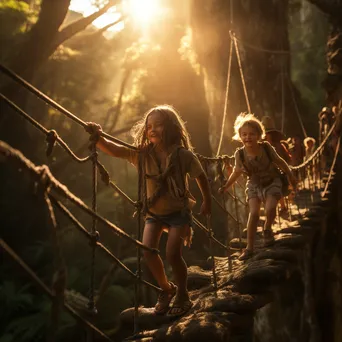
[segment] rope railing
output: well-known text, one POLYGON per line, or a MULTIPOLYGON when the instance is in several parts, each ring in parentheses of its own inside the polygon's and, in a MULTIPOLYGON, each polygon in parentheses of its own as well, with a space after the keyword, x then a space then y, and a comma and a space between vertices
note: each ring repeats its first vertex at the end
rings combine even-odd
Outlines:
MULTIPOLYGON (((101 175, 101 179, 108 185, 108 184, 116 191, 125 199, 131 204, 137 207, 138 203, 134 201, 112 181, 110 180, 109 175, 102 164, 97 161, 98 169, 101 175)), ((45 134, 50 132, 46 129, 17 106, 11 101, 1 94, 1 96, 10 106, 12 108, 45 134)), ((215 158, 201 156, 201 159, 210 162, 216 162, 227 161, 234 157, 226 156, 222 156, 215 158)), ((86 206, 82 201, 78 203, 78 199, 76 197, 72 199, 76 204, 82 208, 90 214, 92 214, 96 217, 96 213, 92 213, 91 209, 86 206)), ((74 155, 72 151, 67 147, 66 150, 75 160, 80 161, 86 161, 91 160, 92 155, 89 156, 81 160, 81 159, 74 155)), ((217 244, 223 248, 228 248, 220 242, 212 235, 207 236, 217 244)), ((222 209, 236 222, 237 222, 236 218, 230 213, 221 206, 216 198, 214 200, 219 206, 222 209)), ((195 224, 201 229, 207 231, 207 230, 198 220, 194 220, 195 224)), ((62 146, 67 146, 65 142, 57 136, 58 142, 61 143, 62 141, 62 146)), ((113 225, 108 221, 104 221, 102 222, 108 225, 113 225)), ((102 221, 106 219, 98 217, 96 218, 102 221)), ((126 237, 130 237, 127 233, 126 237)))
POLYGON ((48 167, 46 166, 37 167, 31 162, 23 156, 21 152, 15 150, 5 143, 0 141, 0 154, 4 157, 9 159, 30 171, 30 172, 34 177, 38 178, 43 171, 48 180, 51 187, 50 191, 53 190, 62 195, 66 198, 91 216, 95 218, 113 231, 117 235, 127 240, 132 243, 138 247, 153 253, 159 254, 158 250, 154 248, 151 248, 143 244, 139 241, 133 238, 121 229, 109 221, 105 218, 96 213, 90 208, 80 199, 70 192, 66 186, 61 184, 51 173, 48 167))
MULTIPOLYGON (((54 205, 72 222, 75 226, 87 239, 91 240, 92 238, 91 234, 87 230, 76 218, 63 204, 52 195, 50 193, 49 197, 54 205)), ((105 255, 109 256, 112 261, 113 261, 121 268, 134 278, 137 278, 135 274, 123 263, 115 256, 110 252, 108 248, 101 243, 96 240, 96 244, 100 250, 104 252, 105 255)), ((144 284, 155 290, 159 292, 162 290, 154 285, 142 279, 140 281, 144 284)))
POLYGON ((335 165, 340 148, 341 136, 338 139, 334 156, 334 158, 331 165, 329 173, 327 182, 326 183, 325 187, 322 193, 322 197, 324 197, 326 194, 328 189, 335 165))
MULTIPOLYGON (((112 181, 108 178, 109 176, 103 165, 97 161, 97 164, 99 168, 99 172, 101 173, 101 178, 108 186, 108 184, 130 203, 136 207, 138 206, 138 203, 134 201, 112 181)), ((36 127, 44 133, 48 135, 50 131, 49 131, 17 106, 11 101, 1 94, 0 93, 1 98, 13 109, 21 115, 36 127)), ((100 217, 89 208, 81 201, 76 197, 71 200, 83 209, 90 214, 95 216, 99 220, 106 224, 108 226, 114 225, 104 218, 100 217)), ((57 138, 56 139, 65 149, 76 161, 84 162, 92 159, 92 155, 82 159, 77 157, 67 146, 67 145, 63 140, 58 137, 57 132, 56 134, 57 138)), ((214 158, 207 157, 201 156, 201 159, 206 161, 213 162, 218 161, 216 162, 227 161, 234 157, 226 156, 222 156, 214 158)), ((231 218, 237 222, 233 215, 230 213, 220 205, 218 206, 225 211, 231 218)), ((217 244, 223 247, 224 245, 216 239, 210 235, 209 238, 214 240, 213 241, 217 244)), ((127 239, 129 235, 122 231, 121 231, 127 239)), ((220 204, 217 199, 214 199, 216 203, 220 204)), ((62 188, 58 190, 63 191, 62 188)), ((203 224, 199 227, 202 228, 203 224)))
POLYGON ((56 141, 57 141, 64 150, 76 161, 81 163, 90 160, 92 156, 90 155, 84 158, 77 157, 64 141, 60 138, 55 130, 48 130, 42 125, 25 112, 10 100, 2 94, 0 92, 0 99, 6 102, 7 105, 14 110, 35 127, 46 135, 47 141, 48 142, 47 155, 49 155, 52 153, 52 149, 56 141))
MULTIPOLYGON (((78 158, 68 146, 57 134, 54 130, 48 130, 31 117, 5 96, 0 94, 1 98, 7 105, 18 113, 46 135, 48 144, 47 155, 51 154, 55 142, 59 143, 62 148, 78 162, 93 161, 93 193, 92 208, 88 207, 83 201, 70 192, 67 188, 55 179, 46 166, 37 167, 18 152, 0 141, 0 153, 7 157, 11 157, 24 166, 34 175, 38 177, 43 173, 49 185, 48 197, 55 206, 61 210, 86 237, 92 241, 92 258, 91 291, 89 303, 89 309, 95 312, 94 287, 94 260, 96 247, 100 250, 135 279, 135 322, 134 331, 138 331, 137 322, 139 299, 139 283, 144 284, 158 291, 162 290, 141 278, 140 249, 155 253, 160 253, 157 249, 146 246, 140 242, 141 226, 140 218, 141 212, 141 193, 136 202, 132 199, 111 180, 107 171, 98 159, 94 141, 91 155, 84 158, 78 158), (138 239, 135 239, 105 218, 96 213, 96 198, 97 172, 99 172, 104 183, 114 189, 124 199, 137 209, 138 233, 138 239), (102 223, 120 237, 126 239, 137 247, 138 271, 134 273, 115 256, 105 246, 98 242, 98 233, 95 228, 98 222, 102 223), (50 191, 54 191, 59 195, 61 195, 80 208, 92 217, 93 223, 91 233, 87 231, 63 204, 50 191)), ((8 76, 34 94, 39 98, 77 123, 86 128, 86 123, 34 87, 16 74, 0 64, 0 70, 8 76)), ((323 141, 310 158, 303 163, 292 168, 300 176, 303 183, 302 187, 305 188, 305 177, 309 179, 309 189, 311 181, 309 171, 306 167, 311 166, 322 156, 321 152, 333 131, 335 127, 336 121, 323 141)), ((193 223, 206 233, 209 240, 210 248, 213 260, 213 276, 215 289, 217 289, 215 267, 215 262, 212 249, 212 241, 228 252, 228 261, 231 262, 229 244, 225 245, 215 238, 209 221, 207 227, 194 217, 193 223)), ((236 195, 235 186, 232 193, 227 193, 234 201, 236 218, 226 209, 224 196, 222 204, 212 193, 212 198, 219 208, 237 224, 239 239, 241 244, 241 233, 239 217, 239 204, 247 205, 236 195)), ((235 157, 226 155, 212 157, 208 157, 196 154, 200 161, 204 162, 206 166, 211 163, 217 163, 221 168, 223 163, 229 164, 235 157)), ((243 74, 236 37, 231 32, 231 38, 235 48, 248 109, 250 112, 250 106, 243 74)), ((136 150, 137 148, 101 131, 101 135, 109 140, 132 149, 136 150)), ((341 144, 338 140, 338 149, 341 144)), ((141 185, 139 180, 139 190, 141 185)), ((326 187, 329 182, 329 177, 326 187)))
MULTIPOLYGON (((36 88, 31 84, 9 69, 0 63, 0 71, 2 72, 13 80, 21 85, 39 98, 52 107, 61 113, 65 115, 71 119, 78 124, 86 128, 87 126, 86 122, 85 122, 65 108, 53 100, 45 94, 36 88)), ((137 148, 132 145, 127 143, 104 132, 101 132, 101 136, 102 136, 109 140, 117 143, 123 146, 125 146, 131 149, 136 150, 137 148)))
MULTIPOLYGON (((0 246, 3 251, 28 275, 31 279, 52 301, 55 300, 56 294, 43 282, 41 280, 35 273, 16 253, 7 245, 3 239, 0 239, 0 246)), ((111 339, 104 333, 88 321, 81 317, 71 306, 64 302, 63 301, 63 306, 70 315, 87 328, 95 332, 101 337, 108 341, 113 342, 113 340, 111 339)))
POLYGON ((298 170, 306 167, 309 163, 313 161, 314 157, 315 159, 321 151, 325 146, 328 140, 332 134, 336 126, 336 120, 331 127, 329 131, 321 143, 309 158, 302 163, 296 166, 292 166, 291 169, 296 170, 298 170))

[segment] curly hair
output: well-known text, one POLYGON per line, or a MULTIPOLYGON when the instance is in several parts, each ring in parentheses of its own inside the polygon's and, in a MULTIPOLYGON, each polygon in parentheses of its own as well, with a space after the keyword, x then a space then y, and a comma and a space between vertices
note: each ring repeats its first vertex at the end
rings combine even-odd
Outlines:
POLYGON ((163 127, 164 125, 162 140, 166 147, 168 147, 177 144, 182 146, 187 149, 192 151, 193 149, 190 139, 189 133, 187 131, 184 123, 176 109, 169 105, 159 105, 152 108, 145 113, 142 120, 138 121, 132 128, 131 133, 134 139, 134 145, 141 149, 145 148, 150 145, 147 135, 147 121, 149 116, 153 113, 157 112, 161 114, 163 119, 163 127))
POLYGON ((254 116, 253 114, 243 112, 245 113, 240 113, 237 117, 234 123, 234 131, 235 135, 233 136, 233 140, 241 141, 240 134, 241 128, 248 125, 251 127, 256 130, 256 131, 262 140, 265 136, 265 129, 261 121, 254 116))

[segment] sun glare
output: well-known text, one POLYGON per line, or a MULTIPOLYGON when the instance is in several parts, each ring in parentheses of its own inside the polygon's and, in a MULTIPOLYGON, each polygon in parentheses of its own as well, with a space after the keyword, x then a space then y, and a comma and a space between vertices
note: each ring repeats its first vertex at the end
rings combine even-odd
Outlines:
MULTIPOLYGON (((121 3, 122 6, 115 6, 108 10, 109 11, 96 19, 93 23, 94 26, 101 28, 109 24, 114 22, 120 18, 122 14, 132 18, 133 22, 138 26, 145 28, 156 19, 160 18, 161 16, 165 14, 165 8, 161 8, 160 0, 126 0, 121 3)), ((80 13, 84 16, 87 16, 97 11, 99 9, 93 5, 91 0, 72 0, 69 9, 80 13)), ((123 20, 116 25, 109 28, 109 31, 119 31, 123 29, 124 25, 123 20)))
POLYGON ((156 0, 128 0, 125 5, 125 11, 131 16, 133 20, 142 25, 145 26, 157 17, 163 13, 163 10, 160 5, 160 1, 156 0))

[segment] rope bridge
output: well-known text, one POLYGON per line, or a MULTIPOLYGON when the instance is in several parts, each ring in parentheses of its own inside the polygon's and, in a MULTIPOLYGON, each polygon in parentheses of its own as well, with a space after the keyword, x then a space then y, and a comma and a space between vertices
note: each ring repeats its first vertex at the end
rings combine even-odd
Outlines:
MULTIPOLYGON (((141 243, 141 221, 142 195, 138 186, 138 200, 133 200, 111 180, 108 172, 98 159, 94 137, 90 133, 90 155, 84 158, 78 157, 58 135, 55 130, 48 130, 4 95, 0 94, 1 100, 46 136, 47 147, 46 154, 50 156, 56 143, 60 145, 77 163, 92 162, 92 208, 88 206, 54 178, 47 166, 36 166, 19 152, 13 149, 4 142, 0 142, 0 154, 6 161, 15 165, 28 172, 32 177, 45 201, 53 229, 53 242, 55 254, 55 277, 52 289, 48 288, 13 250, 1 239, 0 246, 52 300, 51 322, 48 334, 50 340, 52 341, 58 327, 60 311, 63 307, 88 329, 92 330, 91 337, 95 333, 108 340, 111 339, 64 302, 64 294, 66 279, 65 265, 56 231, 58 227, 55 217, 54 207, 62 212, 72 223, 91 243, 92 252, 91 259, 90 290, 88 308, 91 313, 96 314, 95 291, 94 286, 95 254, 96 250, 100 251, 131 276, 135 283, 135 316, 134 333, 138 331, 137 319, 140 300, 139 296, 141 284, 157 291, 161 289, 143 279, 141 268, 141 249, 147 250, 153 253, 159 253, 158 249, 152 249, 141 243), (118 194, 135 208, 137 221, 137 239, 132 237, 107 219, 97 213, 97 173, 105 184, 115 190, 118 194), (96 228, 99 221, 114 234, 127 241, 137 248, 137 273, 133 272, 124 264, 103 244, 99 242, 99 234, 96 228), (92 218, 92 225, 89 232, 62 202, 62 199, 70 201, 86 213, 92 218)), ((336 121, 312 156, 302 164, 292 168, 299 182, 299 190, 308 190, 311 194, 309 200, 305 196, 305 207, 309 207, 309 201, 313 201, 313 192, 323 189, 322 196, 326 194, 327 189, 335 164, 340 145, 340 140, 338 140, 328 178, 325 183, 321 166, 323 162, 325 150, 329 148, 328 143, 336 126, 336 121)), ((234 185, 232 193, 228 192, 228 200, 225 194, 217 194, 212 186, 212 194, 213 200, 224 215, 229 216, 235 224, 241 250, 242 232, 242 227, 240 216, 246 214, 248 210, 245 202, 239 197, 237 189, 234 185), (230 212, 226 206, 232 201, 234 213, 230 212)), ((209 179, 213 176, 214 180, 210 182, 211 186, 216 180, 222 186, 226 180, 226 173, 233 165, 233 157, 219 154, 222 136, 216 157, 208 157, 197 154, 209 179)), ((233 249, 230 245, 230 241, 224 243, 215 238, 209 217, 205 226, 194 216, 194 224, 207 234, 212 263, 213 281, 214 294, 217 290, 216 271, 213 244, 221 248, 227 253, 228 263, 228 272, 232 271, 232 259, 233 249)), ((87 127, 86 123, 4 66, 0 65, 0 71, 25 88, 47 104, 85 128, 87 127)), ((132 149, 137 148, 106 133, 102 132, 102 136, 116 143, 132 149)), ((237 55, 238 53, 236 40, 234 40, 237 55)), ((139 171, 139 183, 142 177, 139 171)), ((244 185, 237 184, 242 189, 244 185)), ((278 219, 280 223, 280 216, 278 211, 278 219)), ((300 212, 297 204, 298 214, 300 212)), ((241 64, 239 64, 242 73, 241 64)))

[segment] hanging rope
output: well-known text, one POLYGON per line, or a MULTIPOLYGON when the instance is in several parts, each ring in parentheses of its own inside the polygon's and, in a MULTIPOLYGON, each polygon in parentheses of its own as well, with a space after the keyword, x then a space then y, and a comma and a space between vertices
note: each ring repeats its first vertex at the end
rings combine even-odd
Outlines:
POLYGON ((252 49, 258 51, 273 54, 289 55, 291 54, 305 52, 312 50, 316 50, 323 47, 320 45, 304 48, 299 49, 283 50, 284 49, 278 50, 270 49, 258 46, 255 45, 249 42, 247 42, 240 38, 236 36, 236 39, 244 46, 252 49))
POLYGON ((240 55, 238 45, 235 36, 234 32, 230 32, 230 36, 232 40, 233 39, 238 63, 243 89, 246 101, 248 112, 251 113, 251 109, 249 100, 248 96, 247 91, 245 80, 242 67, 240 55))
POLYGON ((341 134, 338 139, 336 148, 333 161, 330 168, 328 179, 325 185, 324 191, 322 193, 321 197, 325 197, 326 194, 328 189, 335 165, 337 158, 337 156, 340 150, 341 134))
MULTIPOLYGON (((90 271, 91 269, 90 280, 90 290, 89 297, 88 308, 93 315, 97 314, 97 310, 95 306, 94 292, 95 290, 94 284, 95 274, 95 257, 97 242, 99 238, 99 233, 96 229, 97 224, 97 220, 95 216, 92 217, 91 242, 91 266, 90 271)), ((89 148, 92 153, 92 209, 95 214, 97 211, 97 166, 98 156, 96 148, 97 137, 94 137, 95 133, 90 136, 90 144, 89 148)))
POLYGON ((231 38, 230 43, 230 48, 229 55, 228 68, 227 75, 226 88, 225 97, 224 110, 221 128, 219 143, 217 151, 216 156, 218 156, 220 152, 223 139, 225 123, 226 121, 228 103, 231 74, 232 55, 233 53, 233 41, 231 38))
POLYGON ((296 112, 297 117, 301 126, 301 128, 306 139, 307 136, 307 133, 304 126, 299 110, 295 96, 293 89, 293 86, 291 81, 288 75, 286 75, 286 76, 292 99, 296 112))
POLYGON ((214 291, 215 297, 217 297, 217 281, 216 268, 216 264, 213 250, 213 246, 211 237, 213 236, 211 217, 210 215, 207 215, 206 219, 207 223, 207 228, 209 240, 209 246, 210 254, 212 261, 212 273, 213 277, 214 291))
POLYGON ((284 132, 285 122, 285 81, 284 83, 285 65, 284 58, 282 55, 281 60, 281 116, 281 132, 285 133, 284 132))

